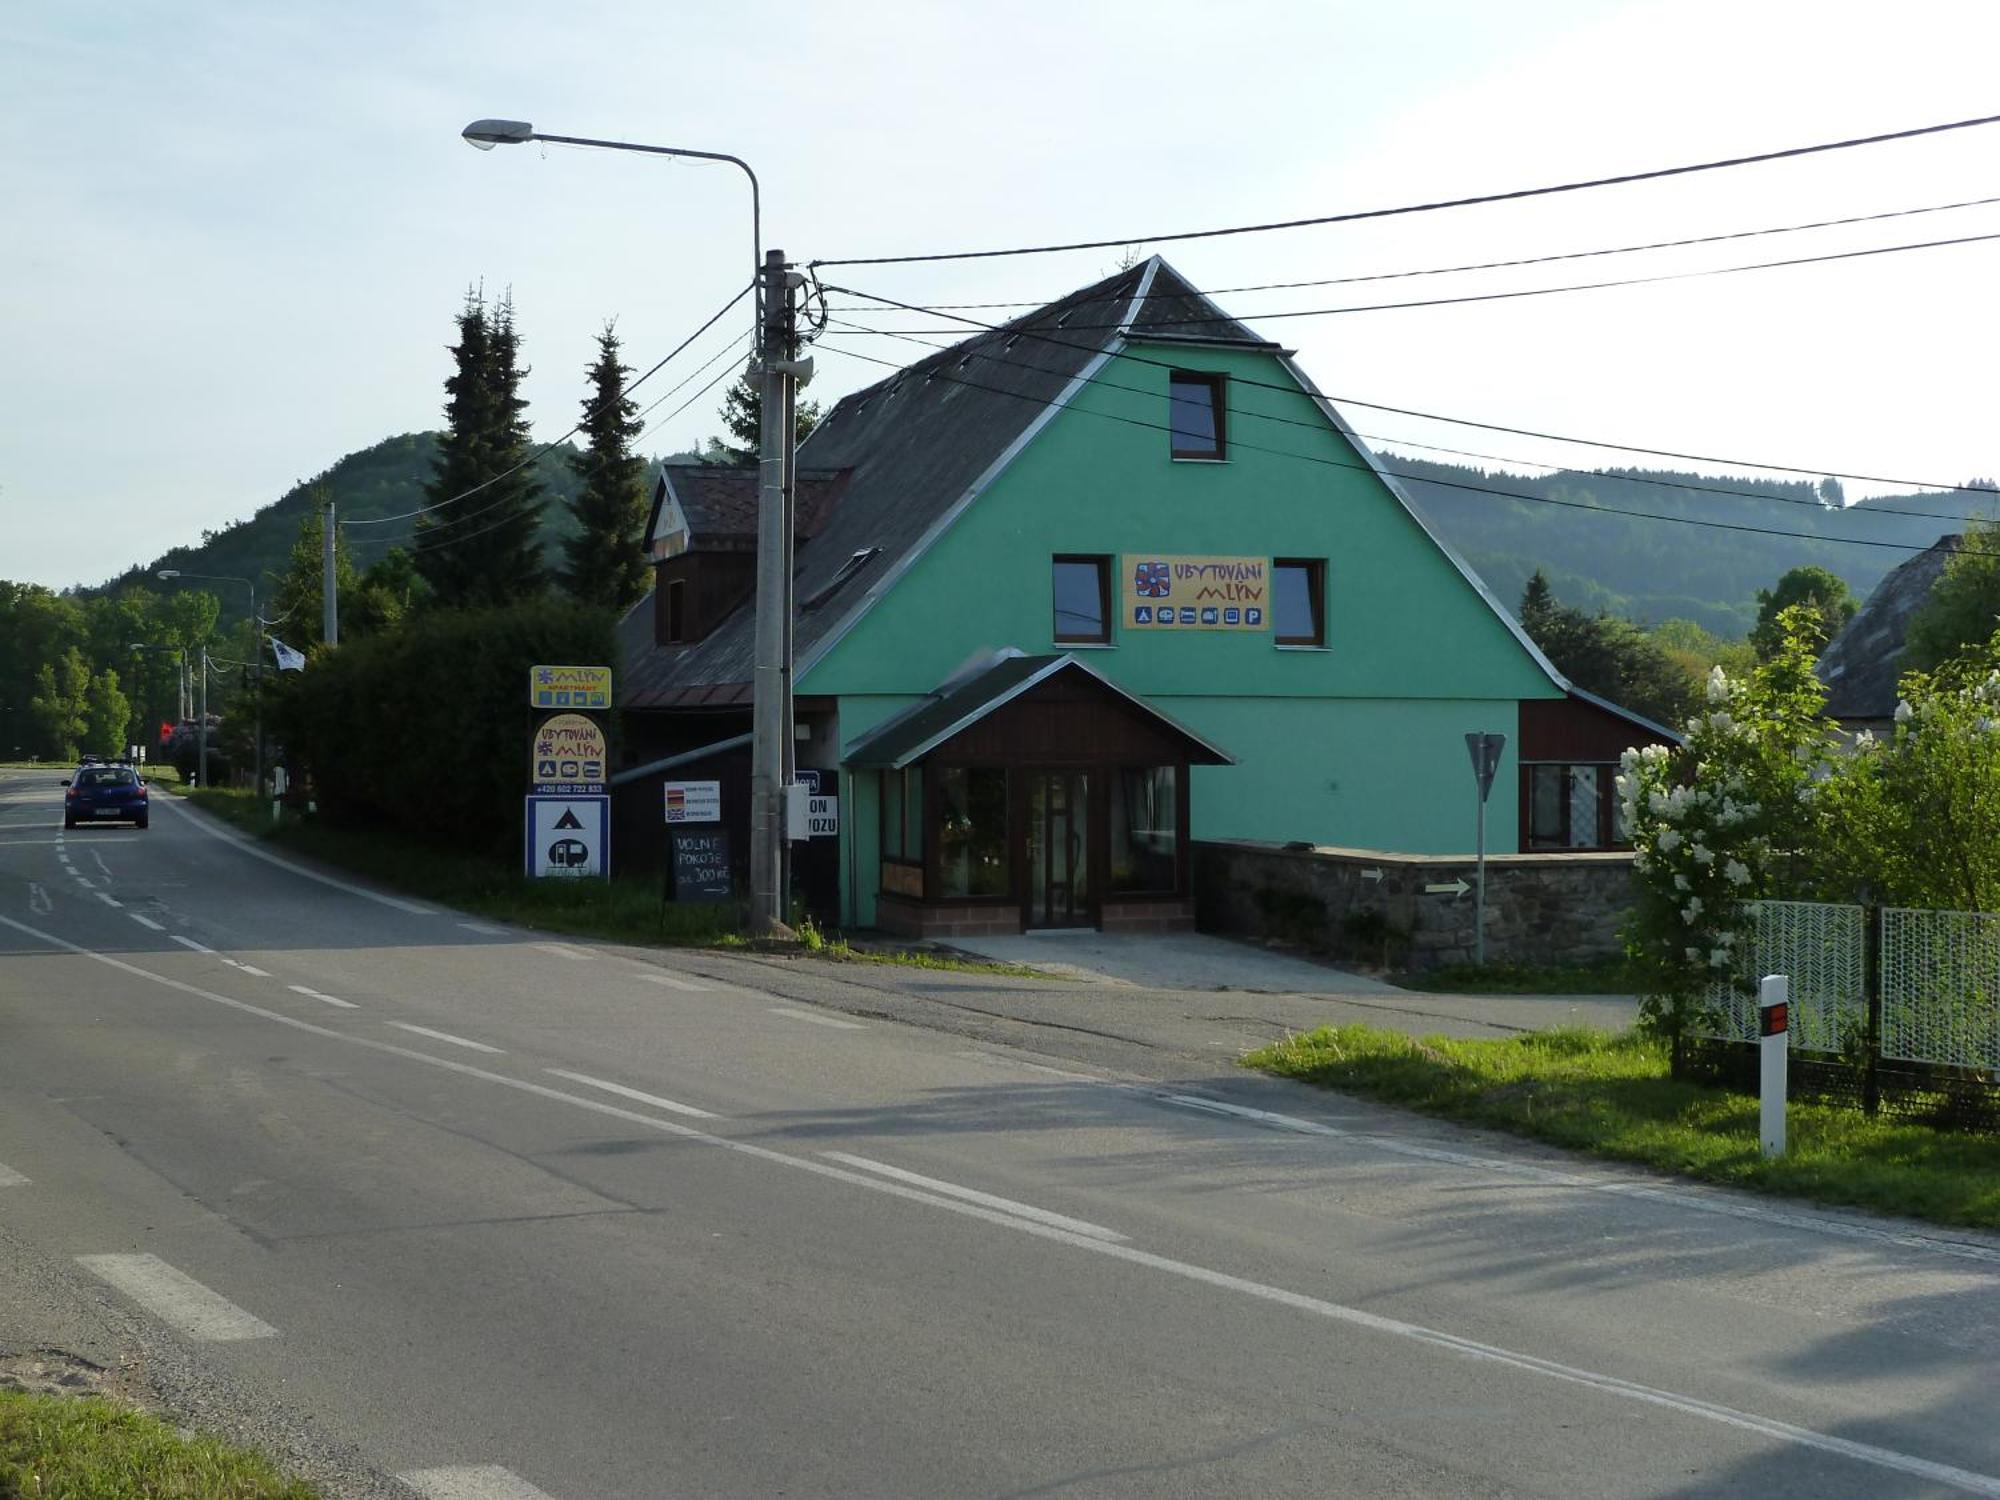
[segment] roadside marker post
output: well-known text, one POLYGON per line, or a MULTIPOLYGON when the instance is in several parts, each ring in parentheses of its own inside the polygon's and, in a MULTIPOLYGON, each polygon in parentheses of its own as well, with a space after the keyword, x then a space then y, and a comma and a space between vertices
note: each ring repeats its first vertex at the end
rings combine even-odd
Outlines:
POLYGON ((1789 1028, 1789 977, 1782 975, 1769 975, 1760 980, 1758 1013, 1760 1042, 1760 1145, 1763 1157, 1774 1160, 1786 1152, 1786 1106, 1789 1028))
POLYGON ((1485 964, 1485 913, 1486 899, 1485 838, 1485 806, 1499 766, 1506 741, 1505 734, 1469 732, 1465 737, 1475 779, 1477 798, 1475 932, 1475 963, 1485 964))

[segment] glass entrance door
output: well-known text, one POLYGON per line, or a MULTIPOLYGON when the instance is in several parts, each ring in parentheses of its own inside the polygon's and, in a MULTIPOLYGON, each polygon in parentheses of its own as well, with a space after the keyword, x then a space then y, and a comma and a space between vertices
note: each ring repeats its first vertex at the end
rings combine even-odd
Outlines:
POLYGON ((1090 925, 1093 919, 1088 856, 1089 833, 1088 776, 1082 771, 1031 773, 1028 784, 1026 831, 1029 897, 1026 925, 1032 927, 1066 927, 1090 925))

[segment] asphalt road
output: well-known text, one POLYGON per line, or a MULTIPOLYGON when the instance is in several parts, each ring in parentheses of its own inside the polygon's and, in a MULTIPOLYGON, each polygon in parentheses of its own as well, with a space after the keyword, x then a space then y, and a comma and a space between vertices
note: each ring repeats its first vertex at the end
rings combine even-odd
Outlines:
MULTIPOLYGON (((137 1324, 230 1400, 295 1425, 286 1446, 339 1455, 358 1494, 373 1469, 450 1500, 650 1500, 686 1496, 1880 1496, 2000 1493, 1994 1374, 2000 1349, 2000 1243, 1657 1185, 1229 1071, 1225 1060, 1094 1025, 1086 997, 1048 990, 1043 1021, 1008 1020, 992 994, 1014 981, 648 953, 514 932, 298 868, 162 797, 149 830, 60 828, 59 775, 0 772, 0 1236, 137 1324)), ((0 1347, 39 1317, 32 1285, 0 1275, 0 1347)))

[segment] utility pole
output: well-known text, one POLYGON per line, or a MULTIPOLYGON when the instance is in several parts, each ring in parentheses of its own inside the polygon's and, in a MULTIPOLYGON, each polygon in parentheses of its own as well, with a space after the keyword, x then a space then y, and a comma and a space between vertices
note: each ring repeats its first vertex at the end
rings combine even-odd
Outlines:
POLYGON ((198 785, 205 788, 211 785, 209 774, 208 753, 208 691, 209 662, 207 646, 203 644, 200 650, 199 718, 198 735, 198 785))
POLYGON ((327 646, 338 645, 338 606, 336 584, 336 516, 335 503, 329 494, 325 502, 322 552, 323 574, 322 582, 323 600, 323 640, 327 646))
POLYGON ((790 718, 787 650, 790 538, 786 524, 784 493, 791 436, 784 422, 789 405, 790 301, 783 251, 767 250, 761 270, 763 311, 758 358, 761 377, 757 570, 755 597, 751 800, 750 927, 756 936, 778 933, 783 923, 783 843, 786 832, 784 772, 786 727, 790 718))

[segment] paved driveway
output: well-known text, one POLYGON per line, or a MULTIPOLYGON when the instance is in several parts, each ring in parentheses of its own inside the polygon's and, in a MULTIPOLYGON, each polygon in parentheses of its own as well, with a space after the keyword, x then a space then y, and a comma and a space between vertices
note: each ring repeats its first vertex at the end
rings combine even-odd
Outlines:
POLYGON ((1350 1001, 1351 1005, 1326 1007, 1325 1020, 1366 1020, 1404 1030, 1457 1030, 1439 1021, 1462 1020, 1477 1029, 1537 1029, 1566 1024, 1585 1024, 1617 1030, 1637 1019, 1637 1000, 1630 995, 1490 996, 1441 994, 1403 989, 1384 981, 1239 940, 1203 933, 1105 933, 1085 929, 951 940, 954 948, 985 958, 1024 965, 1112 990, 1228 992, 1350 1001), (1398 1012, 1408 1012, 1408 1024, 1398 1021, 1398 1012))

